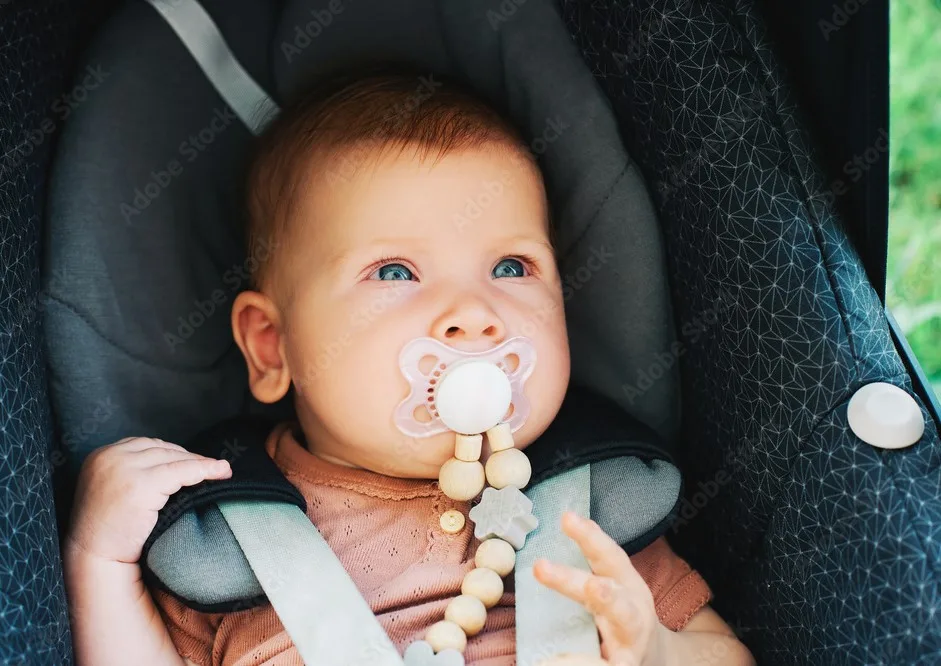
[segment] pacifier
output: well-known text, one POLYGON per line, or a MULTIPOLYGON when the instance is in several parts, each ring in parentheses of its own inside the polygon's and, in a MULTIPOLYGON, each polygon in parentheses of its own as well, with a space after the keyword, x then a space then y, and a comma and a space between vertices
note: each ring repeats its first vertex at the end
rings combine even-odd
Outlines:
MULTIPOLYGON (((454 431, 454 455, 439 468, 438 485, 443 494, 456 502, 467 502, 480 495, 480 501, 468 510, 467 516, 474 524, 474 536, 481 542, 474 556, 474 568, 466 573, 461 585, 461 594, 450 601, 443 620, 430 626, 423 639, 413 642, 406 651, 406 663, 423 658, 429 664, 433 657, 448 655, 448 662, 463 666, 468 637, 478 634, 486 623, 488 609, 496 605, 504 594, 504 580, 516 567, 517 552, 524 546, 528 535, 540 525, 531 501, 522 491, 531 480, 532 466, 524 451, 516 447, 512 432, 521 427, 531 410, 522 388, 534 368, 536 353, 529 338, 515 337, 486 352, 463 352, 431 338, 423 337, 410 341, 400 353, 400 367, 410 386, 410 394, 396 409, 393 420, 401 431, 413 437, 425 437, 448 431, 454 431), (481 462, 483 436, 487 437, 490 453, 485 464, 481 462)), ((456 534, 462 530, 466 519, 461 511, 452 508, 440 516, 441 529, 447 534, 456 534)))
POLYGON ((536 359, 535 350, 529 338, 517 336, 487 351, 464 352, 427 337, 419 338, 407 343, 400 355, 400 368, 410 387, 410 394, 396 408, 394 418, 396 426, 405 434, 415 438, 427 437, 448 431, 465 434, 482 433, 505 421, 513 433, 522 426, 530 411, 530 404, 523 392, 523 385, 532 373, 536 359))

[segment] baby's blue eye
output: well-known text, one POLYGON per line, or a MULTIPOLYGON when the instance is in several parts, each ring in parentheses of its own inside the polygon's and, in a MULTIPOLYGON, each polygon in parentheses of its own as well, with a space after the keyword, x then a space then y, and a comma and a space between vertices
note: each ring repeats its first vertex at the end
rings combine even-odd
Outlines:
POLYGON ((504 258, 495 266, 492 272, 492 277, 496 278, 517 277, 522 277, 526 276, 526 270, 524 265, 520 260, 513 258, 504 258))
POLYGON ((398 263, 390 263, 382 266, 373 273, 374 279, 383 280, 415 280, 411 271, 403 265, 398 263))

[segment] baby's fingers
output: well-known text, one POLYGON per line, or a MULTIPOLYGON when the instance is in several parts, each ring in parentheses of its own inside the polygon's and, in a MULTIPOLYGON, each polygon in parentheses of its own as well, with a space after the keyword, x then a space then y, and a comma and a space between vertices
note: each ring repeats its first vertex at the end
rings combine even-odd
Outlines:
POLYGON ((624 647, 638 647, 638 643, 646 643, 645 637, 653 621, 651 617, 647 616, 626 588, 611 579, 595 577, 586 584, 587 609, 594 615, 603 640, 607 645, 615 648, 624 647))
POLYGON ((168 496, 174 494, 183 487, 195 485, 205 480, 228 478, 231 474, 231 469, 227 460, 216 460, 194 456, 154 467, 147 470, 147 474, 152 476, 154 486, 163 494, 168 496))
POLYGON ((548 561, 540 558, 534 564, 533 573, 536 580, 546 586, 587 607, 588 603, 586 592, 586 583, 595 576, 589 572, 573 567, 548 561))
POLYGON ((596 574, 611 578, 625 585, 634 586, 645 586, 644 581, 636 571, 629 557, 619 545, 593 521, 581 517, 569 510, 562 517, 563 532, 575 541, 584 555, 592 571, 596 574))
POLYGON ((576 568, 539 559, 535 564, 533 572, 537 581, 582 604, 594 617, 605 642, 618 647, 635 645, 644 633, 642 608, 632 597, 630 589, 607 577, 600 577, 576 568))

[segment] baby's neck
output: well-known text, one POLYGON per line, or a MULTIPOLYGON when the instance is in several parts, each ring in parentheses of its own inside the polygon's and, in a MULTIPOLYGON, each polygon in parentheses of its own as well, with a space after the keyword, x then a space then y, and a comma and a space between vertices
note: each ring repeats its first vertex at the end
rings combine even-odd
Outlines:
POLYGON ((336 465, 356 469, 363 469, 362 467, 336 457, 316 451, 310 448, 308 448, 311 454, 325 461, 336 465))

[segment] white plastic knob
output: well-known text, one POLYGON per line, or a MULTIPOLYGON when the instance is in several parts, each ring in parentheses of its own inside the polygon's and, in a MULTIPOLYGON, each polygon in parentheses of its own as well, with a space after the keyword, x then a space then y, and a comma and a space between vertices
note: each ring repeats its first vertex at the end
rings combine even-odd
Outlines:
POLYGON ((847 417, 850 428, 860 439, 873 446, 885 449, 898 449, 910 446, 918 441, 922 437, 925 427, 924 417, 914 398, 899 387, 888 383, 876 382, 863 387, 856 392, 849 402, 847 417))
POLYGON ((457 366, 445 373, 435 394, 435 406, 441 421, 450 429, 461 434, 476 434, 484 432, 498 424, 507 412, 512 400, 512 390, 510 382, 506 374, 494 364, 483 361, 471 361, 457 366))

